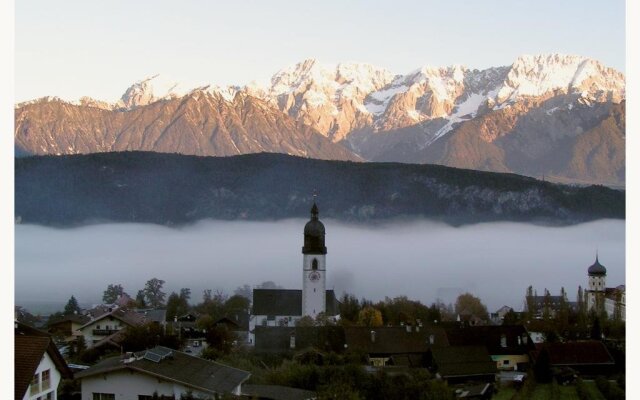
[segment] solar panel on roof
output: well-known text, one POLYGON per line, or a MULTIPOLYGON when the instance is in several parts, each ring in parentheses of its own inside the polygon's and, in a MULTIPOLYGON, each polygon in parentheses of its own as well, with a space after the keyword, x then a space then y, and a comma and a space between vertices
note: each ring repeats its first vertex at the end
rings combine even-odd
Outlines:
POLYGON ((148 351, 147 351, 144 356, 144 359, 146 359, 150 361, 158 363, 162 360, 162 356, 158 354, 148 351))
POLYGON ((161 347, 157 347, 151 350, 153 353, 158 354, 164 358, 165 357, 172 354, 172 350, 167 348, 161 347))

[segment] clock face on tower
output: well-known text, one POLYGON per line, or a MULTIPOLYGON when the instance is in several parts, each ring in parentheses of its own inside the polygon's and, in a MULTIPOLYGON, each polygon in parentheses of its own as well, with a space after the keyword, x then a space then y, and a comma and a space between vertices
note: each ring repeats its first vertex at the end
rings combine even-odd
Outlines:
POLYGON ((319 280, 321 276, 319 275, 321 274, 316 271, 312 271, 308 276, 310 280, 314 282, 319 280))

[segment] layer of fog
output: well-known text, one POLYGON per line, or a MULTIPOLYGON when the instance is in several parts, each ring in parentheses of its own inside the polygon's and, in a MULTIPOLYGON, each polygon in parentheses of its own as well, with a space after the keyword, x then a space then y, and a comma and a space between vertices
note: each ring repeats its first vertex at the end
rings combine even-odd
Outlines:
MULTIPOLYGON (((578 285, 586 286, 586 270, 594 261, 596 249, 608 271, 607 286, 623 284, 625 279, 624 222, 619 220, 605 220, 567 227, 549 227, 515 223, 487 223, 456 228, 433 222, 422 222, 377 226, 350 225, 326 219, 327 237, 328 288, 375 300, 404 295, 429 304, 439 299, 452 303, 459 292, 468 291, 480 296, 491 311, 505 304, 521 310, 526 287, 531 284, 541 294, 546 287, 555 295, 565 286, 571 300, 575 299, 578 285)), ((167 294, 185 287, 192 288, 192 301, 200 302, 203 289, 221 290, 229 294, 243 284, 255 285, 271 280, 286 288, 301 288, 301 255, 303 220, 288 220, 277 222, 237 222, 203 221, 188 227, 172 228, 143 224, 107 224, 68 229, 57 229, 32 225, 16 225, 15 277, 16 303, 35 308, 48 304, 63 305, 72 294, 83 304, 99 303, 108 283, 121 283, 133 297, 151 277, 163 278, 167 294)))

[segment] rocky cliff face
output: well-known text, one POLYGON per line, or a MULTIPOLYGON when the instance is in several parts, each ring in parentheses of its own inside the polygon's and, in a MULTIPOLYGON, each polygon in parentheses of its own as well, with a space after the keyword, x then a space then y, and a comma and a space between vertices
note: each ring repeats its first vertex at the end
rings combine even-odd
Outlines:
POLYGON ((519 57, 512 65, 474 71, 459 65, 443 67, 422 67, 403 75, 364 63, 321 64, 312 58, 277 72, 268 85, 190 87, 158 76, 142 80, 129 87, 118 102, 108 103, 86 98, 74 103, 49 98, 19 105, 16 110, 15 150, 20 154, 62 154, 117 150, 147 150, 205 155, 227 155, 269 151, 322 158, 429 163, 501 172, 512 172, 566 182, 624 185, 624 100, 626 96, 624 75, 587 57, 551 54, 519 57))
POLYGON ((20 107, 16 111, 16 127, 15 142, 18 149, 31 154, 67 154, 133 150, 141 150, 199 155, 214 155, 223 156, 261 152, 277 152, 323 159, 360 160, 345 148, 330 141, 313 129, 278 111, 262 100, 240 93, 231 98, 205 90, 196 90, 185 96, 144 104, 149 97, 141 93, 128 99, 136 104, 132 109, 122 110, 70 104, 59 100, 38 102, 20 107))

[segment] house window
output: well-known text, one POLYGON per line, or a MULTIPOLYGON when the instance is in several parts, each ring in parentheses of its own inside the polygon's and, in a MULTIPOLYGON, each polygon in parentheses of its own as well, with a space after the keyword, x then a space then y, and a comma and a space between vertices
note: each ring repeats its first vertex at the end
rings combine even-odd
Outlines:
POLYGON ((318 268, 318 263, 317 259, 314 258, 312 261, 312 268, 313 270, 317 270, 318 268))
POLYGON ((41 390, 43 391, 48 389, 51 387, 50 374, 50 370, 48 369, 42 372, 42 377, 41 390))
POLYGON ((502 364, 505 365, 509 365, 510 361, 508 360, 503 360, 502 364))
POLYGON ((93 396, 93 400, 115 400, 115 394, 111 393, 95 393, 94 391, 93 396))
POLYGON ((30 395, 33 395, 39 392, 40 391, 39 384, 39 374, 35 374, 32 379, 30 386, 30 395))

